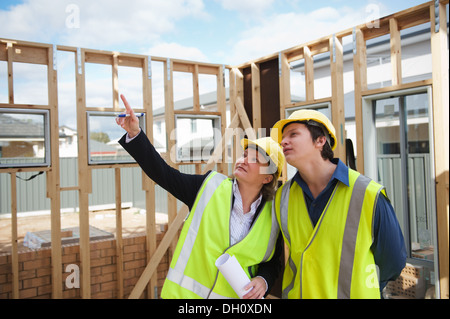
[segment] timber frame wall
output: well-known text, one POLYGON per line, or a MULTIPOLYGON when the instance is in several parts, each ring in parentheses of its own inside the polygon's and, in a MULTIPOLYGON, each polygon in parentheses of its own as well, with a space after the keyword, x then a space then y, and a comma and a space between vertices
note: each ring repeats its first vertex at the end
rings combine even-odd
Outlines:
MULTIPOLYGON (((0 104, 0 108, 25 108, 50 110, 51 167, 26 168, 1 168, 0 173, 11 173, 12 258, 13 298, 19 298, 19 269, 17 241, 17 208, 16 173, 27 171, 45 171, 47 178, 47 196, 51 201, 51 219, 52 241, 51 257, 52 275, 52 298, 62 298, 62 275, 60 201, 60 193, 69 190, 78 191, 80 207, 80 236, 81 298, 90 298, 90 270, 88 196, 92 191, 91 169, 113 168, 115 172, 116 200, 116 255, 118 259, 118 297, 123 298, 123 247, 121 213, 120 169, 138 164, 88 165, 86 111, 123 111, 119 106, 118 77, 118 66, 130 66, 142 69, 143 96, 143 108, 134 110, 147 113, 146 133, 152 141, 152 84, 148 66, 152 60, 164 63, 165 118, 167 137, 175 126, 174 117, 175 113, 198 115, 211 113, 200 111, 198 84, 198 74, 212 74, 217 76, 217 111, 213 114, 221 116, 222 140, 210 159, 202 169, 201 163, 196 164, 196 173, 204 172, 215 167, 220 172, 228 174, 227 166, 217 161, 224 157, 227 142, 235 137, 226 128, 242 127, 251 139, 257 136, 256 129, 269 129, 278 120, 285 117, 285 109, 322 102, 331 102, 332 121, 337 130, 337 146, 335 154, 345 162, 345 128, 343 70, 343 50, 342 39, 347 36, 354 36, 354 52, 355 118, 356 123, 358 171, 364 173, 362 98, 369 95, 426 85, 431 85, 433 89, 433 105, 434 150, 436 182, 436 199, 440 288, 441 298, 449 298, 449 162, 448 145, 449 117, 447 29, 446 6, 449 0, 428 2, 383 18, 378 21, 380 27, 374 28, 362 25, 261 58, 234 67, 180 60, 28 42, 4 39, 0 39, 0 60, 8 62, 8 103, 0 104), (72 187, 60 187, 58 138, 57 72, 53 64, 56 50, 74 52, 77 70, 76 77, 79 185, 72 187), (423 23, 431 23, 432 79, 403 84, 401 74, 401 44, 400 31, 423 23), (48 91, 48 105, 24 105, 14 103, 13 72, 13 61, 47 65, 48 91), (381 89, 367 90, 366 40, 390 34, 392 75, 392 85, 381 89), (85 98, 85 62, 111 65, 112 70, 113 108, 87 108, 85 98), (173 97, 173 71, 187 72, 193 74, 194 106, 193 111, 175 111, 173 97), (332 96, 314 100, 314 55, 330 52, 330 67, 332 86, 332 96), (289 63, 302 59, 305 63, 306 101, 291 104, 289 63), (225 69, 230 69, 230 100, 231 122, 227 125, 225 116, 226 104, 224 76, 225 69)), ((169 228, 160 243, 156 246, 155 215, 148 212, 154 212, 155 198, 154 183, 143 173, 142 187, 146 195, 147 221, 147 255, 148 265, 128 298, 140 298, 146 287, 149 297, 153 298, 157 267, 167 250, 172 254, 178 232, 188 212, 186 205, 177 212, 176 199, 168 195, 169 228)), ((167 151, 174 150, 175 141, 168 140, 167 151)), ((181 163, 173 163, 167 153, 165 159, 177 169, 181 163)), ((239 143, 236 135, 234 143, 239 143)))

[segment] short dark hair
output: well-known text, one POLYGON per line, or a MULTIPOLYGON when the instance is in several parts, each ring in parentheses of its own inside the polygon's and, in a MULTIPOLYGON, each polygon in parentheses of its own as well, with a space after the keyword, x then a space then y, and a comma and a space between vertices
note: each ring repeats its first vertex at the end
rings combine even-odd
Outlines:
MULTIPOLYGON (((320 137, 326 137, 326 136, 323 130, 319 127, 311 125, 305 124, 308 129, 312 137, 313 142, 314 142, 320 137)), ((321 153, 322 158, 325 159, 332 160, 334 157, 334 152, 333 152, 329 143, 328 140, 327 141, 324 145, 322 150, 321 153)))

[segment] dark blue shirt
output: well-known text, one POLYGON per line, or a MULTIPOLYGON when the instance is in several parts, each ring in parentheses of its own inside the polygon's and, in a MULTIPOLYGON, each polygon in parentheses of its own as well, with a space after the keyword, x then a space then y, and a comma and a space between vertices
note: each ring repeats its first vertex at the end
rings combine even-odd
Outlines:
MULTIPOLYGON (((380 291, 383 289, 389 280, 394 280, 398 277, 405 265, 406 261, 406 250, 403 235, 393 208, 388 198, 384 196, 379 196, 376 207, 373 224, 373 242, 371 249, 374 255, 375 262, 379 269, 380 291)), ((337 166, 328 184, 322 192, 315 198, 313 196, 308 186, 297 171, 293 179, 303 190, 306 206, 314 228, 317 223, 337 183, 340 182, 349 187, 348 168, 340 159, 336 158, 331 161, 337 166)))

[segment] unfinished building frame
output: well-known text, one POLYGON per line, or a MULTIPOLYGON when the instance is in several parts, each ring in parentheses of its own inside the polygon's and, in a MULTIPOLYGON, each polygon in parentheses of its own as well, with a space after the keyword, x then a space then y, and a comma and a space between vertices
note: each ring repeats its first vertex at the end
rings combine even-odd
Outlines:
MULTIPOLYGON (((117 290, 119 298, 127 297, 123 288, 123 265, 120 169, 124 167, 136 167, 135 163, 122 163, 97 165, 89 164, 87 119, 86 112, 122 112, 119 101, 118 78, 118 66, 141 68, 143 107, 134 111, 146 113, 146 126, 144 130, 151 140, 153 135, 152 81, 151 61, 163 63, 166 135, 170 136, 175 127, 175 115, 182 115, 195 117, 207 115, 221 117, 221 139, 209 160, 195 163, 197 174, 213 168, 228 175, 228 166, 218 159, 226 157, 226 146, 231 141, 238 145, 238 138, 232 131, 240 126, 250 138, 269 133, 269 129, 291 109, 314 105, 326 105, 336 130, 337 140, 336 156, 345 162, 346 158, 343 74, 343 37, 353 37, 353 63, 358 172, 365 173, 362 102, 365 96, 427 86, 432 87, 433 151, 435 177, 436 215, 440 298, 448 298, 449 241, 448 228, 449 189, 448 124, 449 97, 448 92, 448 43, 446 8, 448 1, 432 1, 380 19, 376 28, 365 24, 236 66, 229 66, 131 54, 93 50, 73 47, 0 39, 0 61, 7 61, 8 77, 8 103, 0 103, 0 108, 16 109, 45 110, 49 112, 50 144, 50 165, 37 167, 1 167, 0 173, 11 173, 12 259, 12 298, 19 298, 19 278, 17 236, 17 207, 16 176, 18 172, 45 171, 47 179, 47 196, 51 202, 51 232, 52 298, 62 298, 62 279, 60 193, 66 191, 78 191, 80 216, 81 297, 91 298, 89 235, 89 195, 92 191, 92 170, 110 168, 115 171, 116 221, 117 290), (78 143, 78 186, 60 187, 58 136, 58 108, 57 75, 55 57, 57 50, 71 52, 76 56, 76 96, 78 143), (400 31, 425 23, 430 23, 432 63, 432 78, 408 83, 402 83, 401 44, 400 31), (15 104, 13 65, 16 61, 47 66, 48 92, 48 104, 15 104), (391 86, 368 90, 367 73, 366 41, 386 35, 390 35, 391 86), (112 107, 87 107, 86 102, 85 63, 103 64, 112 67, 112 107), (192 73, 193 110, 174 110, 174 93, 173 72, 192 73), (331 95, 315 99, 314 56, 328 54, 330 59, 331 95), (200 106, 199 73, 217 77, 217 111, 203 111, 200 106), (305 100, 292 102, 290 88, 290 63, 303 60, 305 77, 305 100), (229 70, 229 87, 230 123, 226 122, 226 95, 224 74, 229 70)), ((178 232, 188 212, 185 205, 177 212, 177 200, 168 194, 169 227, 160 244, 156 246, 155 219, 155 184, 142 173, 142 188, 145 192, 147 217, 147 266, 128 298, 140 298, 147 287, 147 297, 154 298, 155 270, 166 251, 173 252, 178 232)), ((178 168, 186 163, 174 161, 176 140, 168 138, 165 159, 172 167, 178 168)), ((287 179, 285 172, 281 179, 287 179)), ((234 159, 240 154, 232 154, 234 159)))

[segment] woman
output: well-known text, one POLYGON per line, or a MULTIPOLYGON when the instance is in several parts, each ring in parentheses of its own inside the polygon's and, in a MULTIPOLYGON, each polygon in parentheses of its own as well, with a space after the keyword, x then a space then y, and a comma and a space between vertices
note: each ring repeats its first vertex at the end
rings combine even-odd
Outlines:
POLYGON ((244 138, 240 143, 244 149, 243 156, 236 161, 233 180, 212 170, 203 175, 184 174, 166 164, 140 128, 138 120, 124 96, 121 96, 127 112, 131 116, 116 118, 117 124, 127 131, 119 142, 136 161, 150 178, 189 207, 190 213, 183 226, 161 294, 162 298, 234 298, 238 297, 214 265, 217 258, 225 252, 236 257, 246 273, 252 279, 245 289, 250 291, 243 298, 261 299, 268 291, 280 269, 279 255, 281 251, 281 238, 277 222, 271 212, 272 202, 276 189, 278 178, 284 165, 284 156, 279 145, 270 138, 264 138, 253 141, 244 138))

